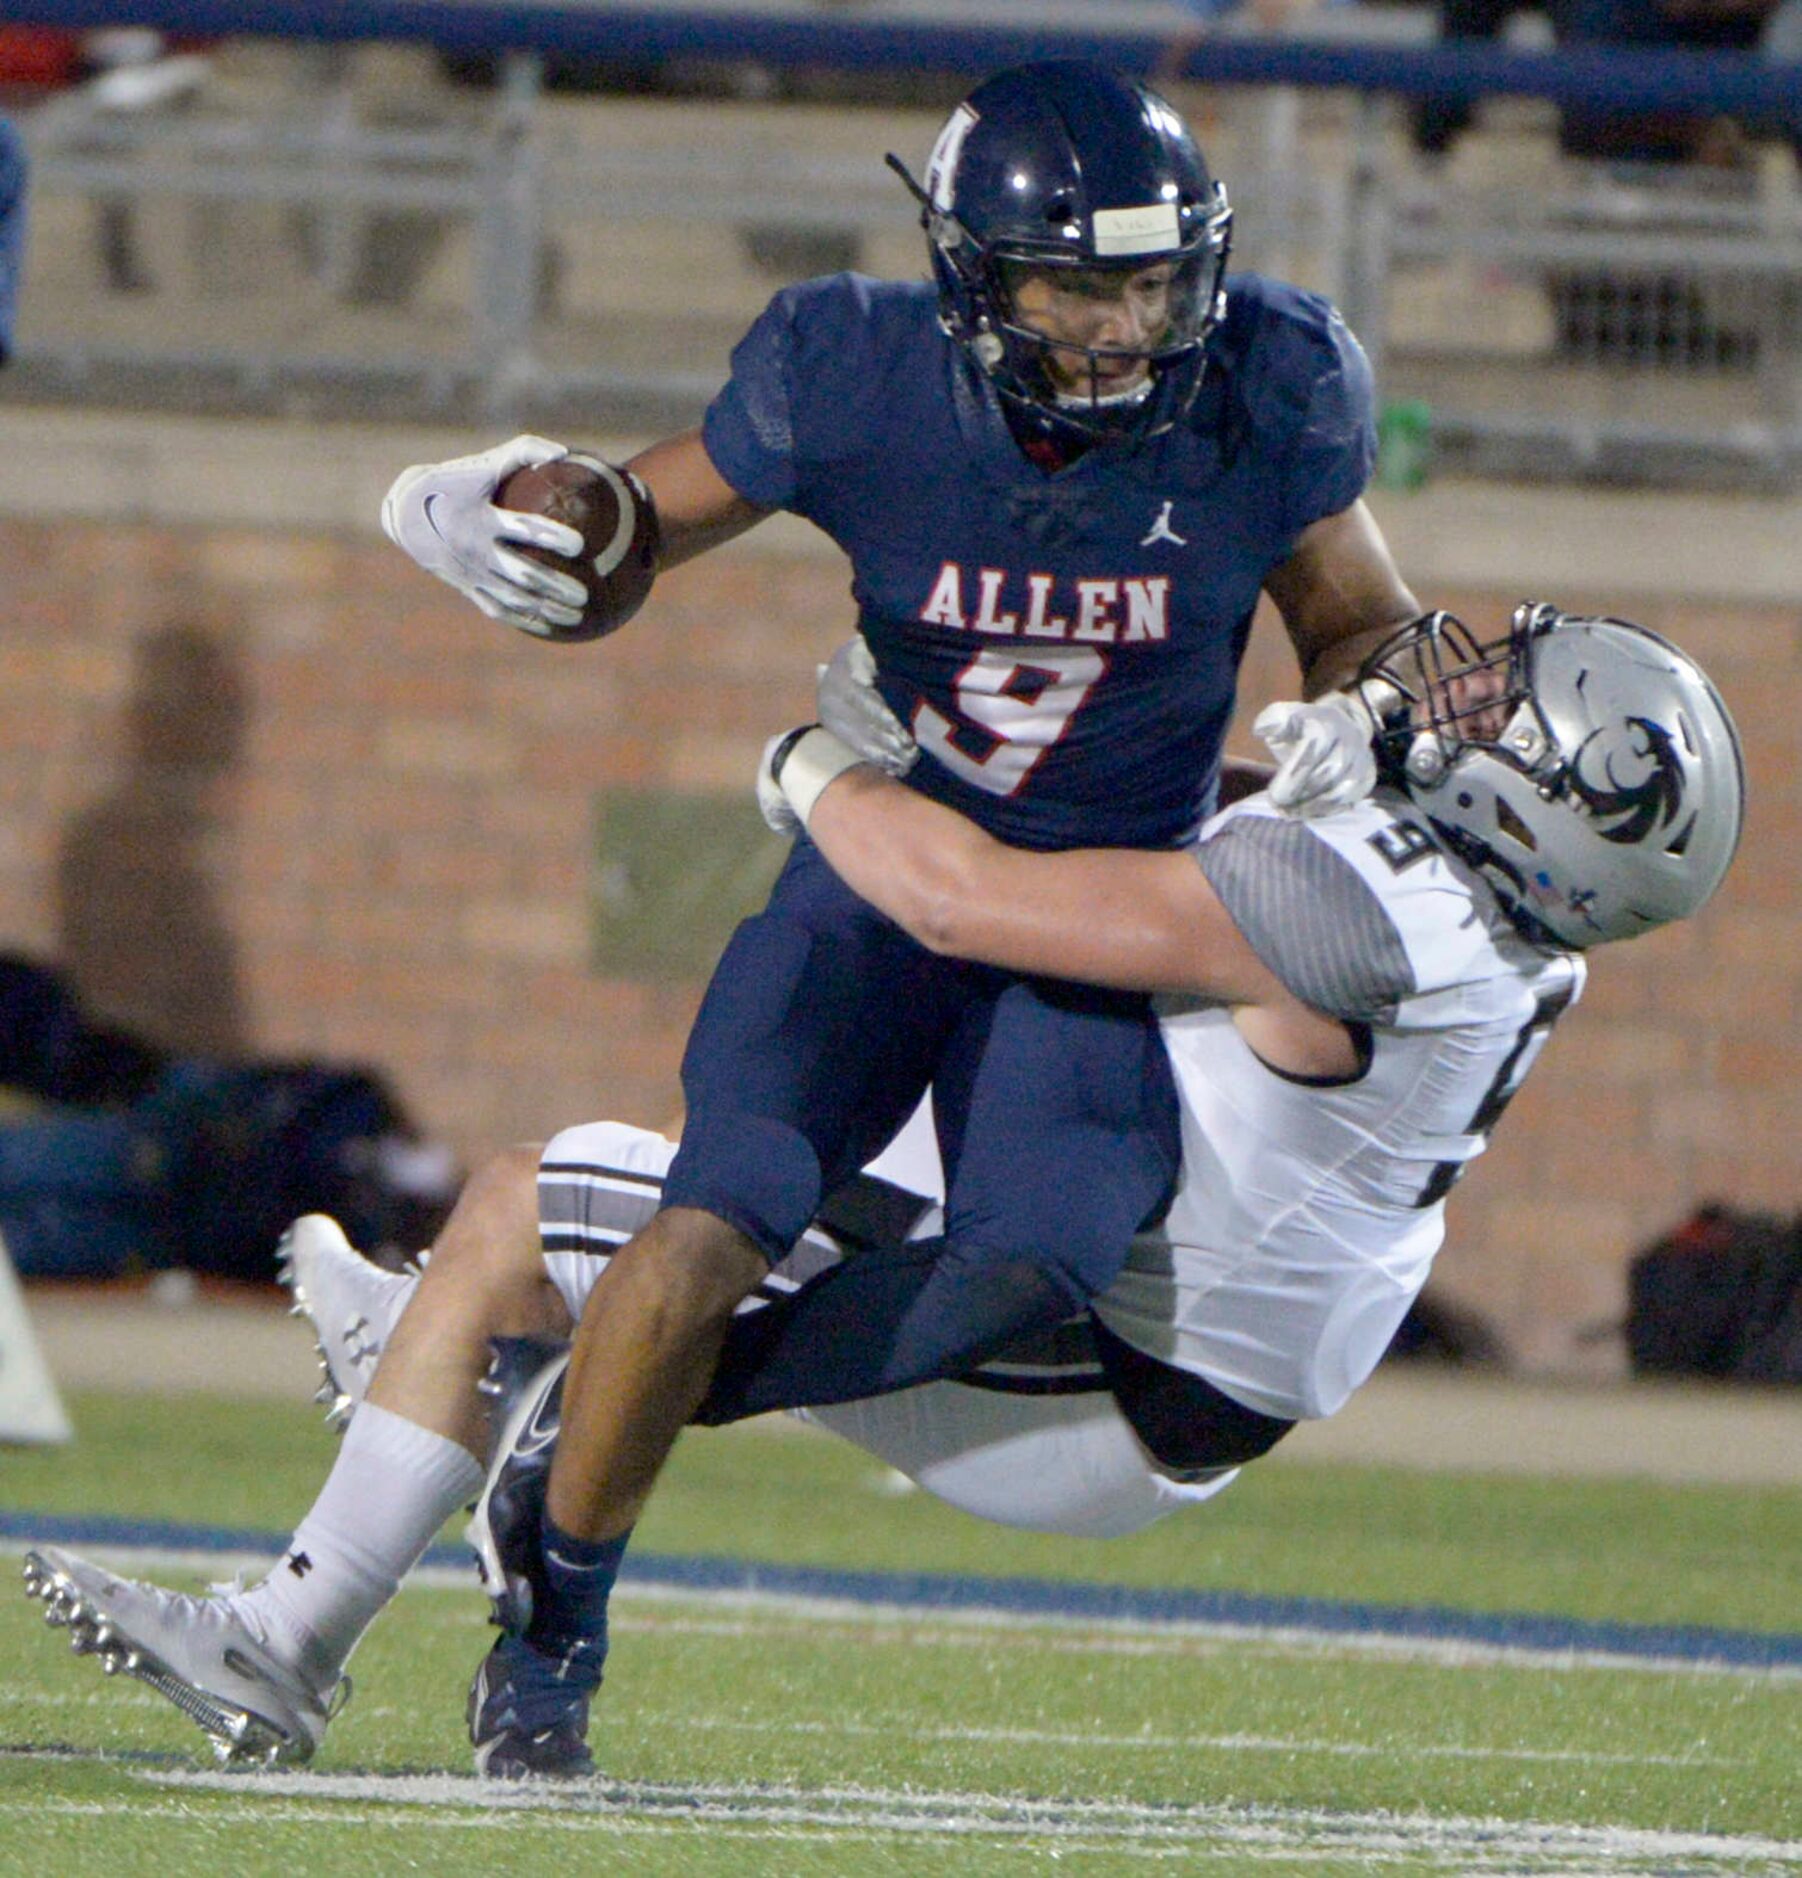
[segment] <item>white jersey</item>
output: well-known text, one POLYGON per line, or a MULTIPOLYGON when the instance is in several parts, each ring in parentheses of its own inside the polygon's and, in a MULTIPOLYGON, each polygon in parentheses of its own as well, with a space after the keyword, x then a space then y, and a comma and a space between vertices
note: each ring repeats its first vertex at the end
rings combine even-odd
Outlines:
POLYGON ((1486 886, 1436 845, 1405 798, 1386 792, 1320 820, 1283 816, 1261 795, 1212 819, 1196 843, 1196 859, 1236 924, 1269 967, 1306 1003, 1357 1025, 1369 1059, 1359 1075, 1337 1084, 1299 1080, 1268 1068, 1245 1043, 1226 1008, 1166 1002, 1161 1019, 1182 1102, 1183 1180, 1166 1218, 1135 1241, 1125 1272, 1094 1305, 1103 1322, 1137 1348, 1206 1379, 1245 1406, 1285 1420, 1332 1415, 1377 1364, 1422 1285, 1443 1236, 1443 1200, 1531 1065, 1553 1020, 1580 993, 1585 969, 1580 956, 1531 945, 1506 920, 1486 886))
MULTIPOLYGON (((1382 1359, 1441 1246, 1445 1193, 1484 1144, 1559 1013, 1582 991, 1582 956, 1531 945, 1508 923, 1486 885, 1437 847, 1403 796, 1383 793, 1317 820, 1289 817, 1258 796, 1209 820, 1195 846, 1197 863, 1251 945, 1298 998, 1359 1027, 1366 1067, 1344 1083, 1305 1082, 1271 1069, 1248 1047, 1225 1007, 1168 1001, 1160 1014, 1183 1109, 1183 1177, 1164 1220, 1134 1241, 1123 1272, 1093 1304, 1097 1315, 1129 1345, 1205 1379, 1247 1407, 1291 1422, 1334 1413, 1382 1359)), ((658 1137, 603 1124, 557 1137, 540 1174, 547 1264, 577 1314, 591 1279, 586 1258, 623 1240, 650 1219, 671 1147, 658 1137)), ((942 1195, 937 1146, 921 1115, 870 1169, 927 1199, 942 1195)), ((811 1231, 771 1275, 762 1296, 778 1296, 839 1256, 831 1236, 811 1231)), ((940 1229, 936 1210, 911 1223, 914 1236, 940 1229)))

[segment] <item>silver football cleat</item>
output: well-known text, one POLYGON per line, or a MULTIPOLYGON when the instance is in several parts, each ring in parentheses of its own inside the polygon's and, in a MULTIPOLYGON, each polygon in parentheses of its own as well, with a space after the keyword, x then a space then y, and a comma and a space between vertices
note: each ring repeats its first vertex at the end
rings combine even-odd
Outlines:
POLYGON ((295 1672, 279 1663, 226 1596, 193 1596, 114 1576, 95 1564, 57 1548, 45 1547, 27 1552, 22 1570, 26 1592, 45 1603, 47 1623, 68 1630, 75 1653, 96 1655, 108 1676, 124 1672, 142 1681, 173 1704, 206 1734, 222 1764, 298 1765, 311 1759, 330 1721, 350 1695, 348 1677, 323 1699, 295 1672))
POLYGON ((313 1329, 323 1377, 314 1399, 325 1406, 328 1425, 341 1429, 364 1398, 387 1339, 419 1280, 417 1268, 396 1274, 372 1262, 352 1246, 335 1220, 324 1214, 307 1214, 293 1221, 277 1247, 278 1276, 294 1297, 293 1314, 306 1316, 313 1329))

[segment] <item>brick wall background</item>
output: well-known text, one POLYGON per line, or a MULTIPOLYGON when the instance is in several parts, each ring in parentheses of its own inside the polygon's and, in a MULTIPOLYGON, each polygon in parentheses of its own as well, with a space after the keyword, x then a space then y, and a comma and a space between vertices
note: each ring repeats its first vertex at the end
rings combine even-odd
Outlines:
MULTIPOLYGON (((96 1012, 180 1048, 323 1056, 383 1067, 416 1117, 466 1157, 600 1113, 660 1125, 677 1109, 676 1061, 700 984, 611 980, 589 968, 587 908, 593 793, 607 784, 740 789, 767 732, 808 714, 811 670, 851 617, 842 567, 816 553, 727 551, 668 576, 645 615, 609 646, 564 651, 491 629, 380 542, 349 533, 28 518, 0 521, 7 635, 0 726, 0 943, 65 962, 96 1012)), ((1795 943, 1800 837, 1793 727, 1802 716, 1802 615, 1794 605, 1709 603, 1578 590, 1561 583, 1559 601, 1622 610, 1693 648, 1719 682, 1744 731, 1754 788, 1747 841, 1730 884, 1703 919, 1597 957, 1589 997, 1565 1022, 1485 1160, 1460 1190, 1436 1283, 1489 1317, 1530 1365, 1580 1366, 1585 1327, 1618 1318, 1627 1255, 1708 1196, 1789 1211, 1796 1203, 1794 1117, 1802 948, 1795 943)), ((1252 704, 1293 691, 1294 667, 1274 622, 1260 622, 1243 689, 1252 704)), ((1521 592, 1478 585, 1430 589, 1474 621, 1499 621, 1521 592)))

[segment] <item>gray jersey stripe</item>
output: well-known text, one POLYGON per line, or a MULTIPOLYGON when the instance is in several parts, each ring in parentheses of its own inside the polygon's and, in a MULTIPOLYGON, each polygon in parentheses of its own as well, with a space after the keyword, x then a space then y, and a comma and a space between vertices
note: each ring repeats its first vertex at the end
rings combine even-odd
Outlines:
POLYGON ((1202 838, 1195 851, 1198 864, 1237 926, 1267 966, 1302 1001, 1335 1017, 1384 1021, 1417 985, 1404 943, 1378 896, 1343 857, 1310 830, 1305 820, 1236 816, 1202 838))

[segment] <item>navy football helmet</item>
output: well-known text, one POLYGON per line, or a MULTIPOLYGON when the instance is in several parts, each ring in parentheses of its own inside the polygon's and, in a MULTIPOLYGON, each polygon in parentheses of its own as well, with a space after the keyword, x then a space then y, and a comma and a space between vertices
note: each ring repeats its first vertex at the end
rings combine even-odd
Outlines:
POLYGON ((1233 220, 1225 193, 1177 111, 1149 88, 1085 61, 1050 61, 1013 68, 983 82, 956 108, 936 138, 923 189, 894 155, 887 159, 922 204, 944 329, 963 344, 1013 414, 1044 433, 1093 440, 1123 434, 1142 439, 1166 430, 1187 412, 1202 382, 1207 337, 1224 313, 1223 281, 1233 220), (1053 342, 1022 318, 1016 296, 1027 279, 1065 276, 1076 288, 1100 275, 1141 276, 1155 267, 1163 324, 1143 347, 1053 342), (1110 392, 1133 362, 1141 366, 1122 395, 1110 392))
POLYGON ((1576 948, 1636 935, 1698 911, 1721 883, 1739 842, 1745 806, 1744 764, 1738 732, 1717 690, 1691 658, 1654 632, 1621 619, 1567 615, 1552 604, 1528 602, 1516 609, 1508 635, 1482 646, 1455 617, 1441 611, 1413 622, 1368 658, 1361 675, 1393 688, 1372 700, 1381 716, 1379 769, 1423 811, 1442 842, 1488 881, 1516 925, 1536 939, 1576 948))

